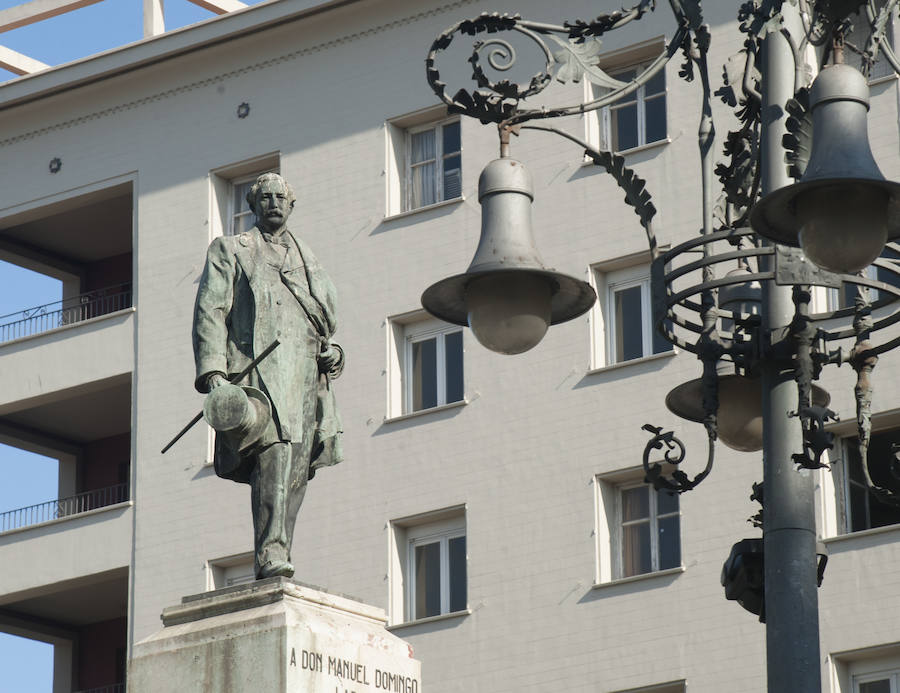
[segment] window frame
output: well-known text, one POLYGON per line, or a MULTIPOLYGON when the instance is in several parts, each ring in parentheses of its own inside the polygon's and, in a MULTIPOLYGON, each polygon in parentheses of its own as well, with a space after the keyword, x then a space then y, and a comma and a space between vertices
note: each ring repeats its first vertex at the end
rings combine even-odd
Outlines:
POLYGON ((215 590, 222 589, 236 585, 249 583, 256 579, 253 551, 207 560, 207 590, 215 590))
POLYGON ((403 203, 401 212, 411 212, 462 198, 462 160, 463 152, 461 119, 458 115, 405 128, 404 135, 404 152, 405 156, 403 177, 404 183, 403 203), (434 191, 435 201, 425 204, 413 205, 413 169, 432 161, 435 163, 434 182, 434 191), (460 194, 451 198, 444 198, 444 163, 447 157, 459 156, 460 164, 460 194), (435 132, 434 143, 434 158, 412 163, 412 136, 430 130, 435 132), (456 123, 459 127, 459 133, 460 149, 449 154, 443 151, 443 127, 456 123))
POLYGON ((464 503, 458 505, 396 519, 389 521, 389 561, 388 574, 389 592, 388 609, 391 625, 399 627, 425 621, 463 616, 469 613, 469 535, 466 515, 467 509, 464 503), (441 571, 447 573, 447 581, 442 583, 442 608, 440 614, 415 619, 415 546, 432 543, 436 540, 445 539, 447 544, 447 561, 442 563, 441 571), (460 536, 465 537, 464 574, 465 608, 457 611, 444 610, 445 605, 449 610, 449 577, 450 573, 449 554, 449 541, 460 536), (447 602, 444 601, 444 584, 447 591, 447 602))
MULTIPOLYGON (((856 436, 848 435, 840 438, 840 462, 838 466, 840 477, 836 492, 839 496, 840 511, 839 536, 848 536, 862 532, 883 530, 900 529, 900 511, 896 511, 898 515, 896 522, 876 525, 872 524, 871 512, 872 496, 865 484, 853 478, 850 468, 851 462, 856 463, 855 449, 857 445, 856 436), (864 494, 865 504, 864 510, 866 527, 858 529, 853 529, 854 505, 852 499, 854 487, 864 494)), ((893 434, 900 443, 900 426, 873 427, 869 447, 870 452, 875 438, 889 434, 893 434)))
POLYGON ((595 264, 590 267, 590 280, 599 298, 592 311, 592 369, 617 367, 651 358, 675 353, 674 346, 666 340, 664 349, 656 351, 657 340, 664 341, 662 337, 657 335, 653 321, 650 265, 645 262, 630 262, 626 264, 617 261, 595 264), (616 342, 617 328, 615 305, 615 292, 640 286, 641 308, 641 355, 630 359, 619 359, 616 342))
POLYGON ((871 683, 888 680, 890 689, 889 693, 900 693, 900 669, 894 669, 885 671, 870 673, 853 675, 851 679, 852 693, 860 693, 860 684, 871 683))
POLYGON ((666 491, 657 491, 652 486, 641 481, 636 483, 632 482, 619 484, 617 488, 617 524, 618 540, 617 563, 617 577, 621 579, 653 574, 676 567, 660 568, 659 520, 673 517, 679 517, 678 552, 678 564, 681 565, 681 506, 679 496, 674 494, 678 507, 677 511, 660 514, 658 510, 658 495, 666 491), (626 574, 625 547, 625 527, 645 523, 650 524, 650 549, 651 569, 648 571, 626 574), (634 520, 624 520, 624 511, 623 492, 639 488, 647 490, 649 513, 647 517, 634 520))
POLYGON ((465 363, 466 357, 465 332, 462 327, 433 318, 423 311, 419 310, 387 318, 387 385, 386 420, 393 420, 410 416, 415 416, 445 407, 462 405, 467 402, 466 396, 465 363), (413 345, 433 338, 436 340, 435 359, 435 373, 437 402, 434 406, 414 409, 413 345), (459 389, 461 394, 459 399, 448 401, 448 389, 446 363, 446 335, 460 333, 461 352, 459 389))
MULTIPOLYGON (((466 538, 465 526, 457 527, 455 521, 450 528, 436 529, 430 525, 407 530, 407 574, 409 578, 406 594, 407 600, 405 613, 408 621, 416 621, 457 612, 462 610, 450 611, 451 577, 450 555, 449 544, 451 539, 466 538), (417 547, 438 543, 439 545, 440 613, 419 617, 416 613, 416 590, 417 580, 415 551, 417 547)), ((466 604, 468 603, 467 584, 463 584, 466 591, 466 604)), ((467 565, 463 565, 465 576, 467 581, 467 565)))
POLYGON ((648 269, 648 274, 637 278, 614 281, 607 279, 606 293, 605 297, 608 328, 606 336, 607 341, 606 352, 608 361, 613 364, 623 363, 648 356, 653 354, 653 340, 652 307, 650 295, 650 278, 648 269), (615 297, 616 293, 630 289, 640 287, 641 311, 641 355, 633 358, 620 357, 617 346, 619 325, 616 320, 615 297))
MULTIPOLYGON (((593 477, 595 509, 596 568, 594 589, 608 585, 645 579, 684 571, 684 546, 682 538, 683 510, 679 497, 677 513, 665 513, 666 516, 678 515, 678 565, 662 569, 654 569, 649 572, 625 575, 624 546, 622 523, 622 490, 645 486, 649 492, 657 493, 651 485, 644 483, 644 467, 640 467, 597 474, 593 477)), ((656 530, 656 558, 651 557, 651 566, 659 566, 658 524, 656 530)))
MULTIPOLYGON (((900 677, 900 642, 891 642, 853 650, 831 653, 830 657, 832 664, 832 690, 847 693, 859 693, 859 684, 878 681, 896 676, 900 677)), ((900 680, 898 686, 892 691, 900 691, 900 680)))
MULTIPOLYGON (((624 99, 587 113, 586 125, 588 142, 598 149, 620 154, 632 152, 670 142, 668 129, 669 115, 668 80, 666 78, 666 67, 660 70, 664 84, 662 91, 647 95, 647 84, 641 85, 624 99), (612 120, 613 112, 631 104, 635 104, 635 124, 638 144, 624 148, 614 147, 612 120), (662 98, 664 102, 664 133, 662 137, 648 141, 647 136, 647 102, 662 98)), ((624 73, 634 71, 638 76, 655 60, 655 55, 651 57, 637 58, 630 62, 606 65, 607 60, 600 60, 600 67, 613 79, 624 73)), ((602 97, 606 89, 585 79, 585 98, 590 102, 602 97)))
MULTIPOLYGON (((451 402, 447 401, 448 384, 447 367, 446 337, 451 334, 462 334, 462 326, 448 325, 428 329, 408 331, 404 333, 403 384, 404 391, 403 398, 403 413, 410 414, 428 410, 463 400, 464 396, 451 402), (436 352, 435 360, 436 404, 432 407, 414 408, 415 388, 415 375, 413 371, 414 360, 413 355, 414 345, 431 339, 435 338, 436 352)), ((464 394, 464 358, 461 358, 462 388, 464 394)))

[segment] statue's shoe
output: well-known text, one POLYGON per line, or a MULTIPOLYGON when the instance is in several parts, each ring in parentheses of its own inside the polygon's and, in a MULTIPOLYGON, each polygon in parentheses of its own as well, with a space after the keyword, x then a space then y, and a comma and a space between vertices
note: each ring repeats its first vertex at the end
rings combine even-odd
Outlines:
POLYGON ((277 576, 292 577, 294 574, 294 568, 291 563, 284 561, 267 561, 260 569, 256 579, 262 579, 277 576))

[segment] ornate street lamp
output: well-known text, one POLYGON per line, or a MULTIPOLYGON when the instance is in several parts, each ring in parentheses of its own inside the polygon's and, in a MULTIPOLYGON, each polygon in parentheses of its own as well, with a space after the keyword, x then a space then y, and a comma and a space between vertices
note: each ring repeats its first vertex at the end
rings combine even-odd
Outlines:
POLYGON ((900 185, 883 179, 865 137, 868 91, 865 76, 841 63, 848 16, 863 4, 871 32, 865 47, 846 46, 861 53, 866 72, 880 52, 899 74, 900 63, 884 40, 884 26, 900 0, 889 0, 879 8, 873 0, 809 0, 805 28, 794 2, 751 0, 740 7, 739 22, 746 39, 742 53, 728 63, 725 87, 715 93, 739 112, 740 128, 725 138, 726 160, 713 169, 714 132, 707 53, 711 37, 697 0, 670 0, 676 31, 659 56, 630 82, 618 81, 599 68, 600 37, 655 10, 653 0, 640 0, 634 7, 561 26, 528 21, 516 15, 485 14, 455 24, 436 38, 426 60, 427 82, 450 110, 499 126, 502 157, 487 166, 478 187, 483 210, 482 238, 468 272, 436 283, 423 293, 423 307, 447 321, 470 325, 481 343, 502 353, 517 353, 537 344, 548 325, 583 314, 595 298, 582 281, 545 269, 534 246, 530 226, 531 182, 520 163, 509 158, 509 133, 532 129, 556 133, 580 145, 590 160, 613 176, 643 226, 650 247, 654 322, 658 331, 675 346, 699 356, 703 375, 670 391, 666 405, 679 416, 704 424, 708 440, 706 466, 692 477, 682 469, 685 447, 671 432, 645 424, 652 437, 642 455, 647 482, 675 494, 691 490, 711 472, 717 438, 737 450, 763 450, 764 479, 752 496, 764 503, 758 522, 764 538, 738 544, 722 574, 728 595, 766 615, 769 692, 820 693, 817 594, 825 561, 817 555, 812 476, 794 471, 822 467, 822 456, 833 446, 827 393, 813 384, 824 365, 848 363, 857 371, 856 402, 860 456, 870 489, 880 500, 900 505, 895 493, 872 482, 866 462, 871 429, 871 374, 879 355, 900 344, 900 336, 875 344, 875 335, 900 321, 900 289, 858 271, 870 264, 900 279, 898 267, 880 255, 887 242, 900 237, 900 185), (680 51, 684 57, 679 75, 703 88, 699 132, 703 200, 701 235, 662 252, 651 225, 656 211, 644 182, 613 152, 597 150, 569 133, 534 121, 583 113, 608 106, 645 85, 680 51), (476 39, 470 61, 478 88, 448 94, 436 60, 459 34, 476 39), (528 109, 523 102, 544 90, 552 81, 588 80, 606 90, 592 102, 528 109), (511 69, 516 53, 501 32, 513 32, 537 44, 545 66, 526 84, 490 78, 487 72, 511 69), (858 288, 854 305, 826 313, 811 313, 812 287, 858 288), (824 49, 823 67, 810 92, 805 85, 804 40, 824 49), (723 187, 717 202, 714 198, 714 172, 723 187), (786 148, 793 185, 783 165, 786 148))

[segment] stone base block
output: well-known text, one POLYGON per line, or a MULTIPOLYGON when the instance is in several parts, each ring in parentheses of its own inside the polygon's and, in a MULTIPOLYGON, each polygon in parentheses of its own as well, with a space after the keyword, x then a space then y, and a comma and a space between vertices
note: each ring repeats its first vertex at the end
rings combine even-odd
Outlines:
POLYGON ((335 595, 283 578, 277 577, 184 598, 182 604, 163 610, 164 629, 136 644, 129 664, 128 687, 130 693, 206 692, 227 693, 421 693, 421 667, 407 643, 385 630, 385 611, 344 596, 335 595))

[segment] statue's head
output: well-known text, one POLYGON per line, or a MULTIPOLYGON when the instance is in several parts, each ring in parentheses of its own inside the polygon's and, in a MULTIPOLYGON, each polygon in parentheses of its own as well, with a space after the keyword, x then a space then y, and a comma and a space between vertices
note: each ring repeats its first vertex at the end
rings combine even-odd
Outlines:
POLYGON ((266 173, 260 175, 247 193, 247 201, 257 220, 257 225, 261 230, 274 231, 284 226, 294 206, 296 199, 291 186, 279 175, 275 173, 266 173))

